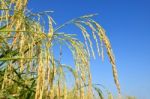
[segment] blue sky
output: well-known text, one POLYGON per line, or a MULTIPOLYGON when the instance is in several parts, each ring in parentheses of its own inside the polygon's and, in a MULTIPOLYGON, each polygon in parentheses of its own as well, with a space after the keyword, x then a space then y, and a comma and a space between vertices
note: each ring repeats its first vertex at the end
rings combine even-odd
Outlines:
MULTIPOLYGON (((109 38, 112 44, 113 50, 116 57, 116 61, 118 70, 122 93, 125 95, 134 95, 138 97, 138 99, 150 99, 150 43, 150 5, 150 0, 35 0, 30 0, 28 7, 34 12, 49 10, 53 10, 54 12, 52 15, 58 26, 59 25, 65 22, 70 19, 81 16, 86 14, 95 13, 99 14, 95 19, 103 26, 106 31, 109 38)), ((100 83, 107 87, 111 92, 116 93, 116 90, 112 76, 111 65, 107 56, 106 55, 103 63, 99 57, 95 60, 91 58, 91 68, 93 79, 93 83, 100 83)), ((77 31, 72 28, 66 31, 73 32, 78 32, 77 31)), ((65 61, 69 63, 67 58, 65 61)))

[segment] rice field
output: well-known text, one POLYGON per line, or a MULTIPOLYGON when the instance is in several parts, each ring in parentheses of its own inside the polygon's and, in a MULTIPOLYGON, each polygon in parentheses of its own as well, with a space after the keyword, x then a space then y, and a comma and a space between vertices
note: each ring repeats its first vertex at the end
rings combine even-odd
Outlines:
MULTIPOLYGON (((27 7, 28 0, 0 0, 0 99, 104 99, 103 93, 99 85, 92 83, 92 78, 90 70, 90 58, 95 58, 95 50, 93 49, 93 45, 96 45, 98 55, 103 59, 103 55, 104 51, 106 51, 112 66, 112 70, 115 84, 118 91, 118 99, 121 99, 121 92, 115 60, 111 46, 110 42, 104 30, 100 24, 96 22, 93 18, 96 14, 85 15, 71 20, 59 26, 53 27, 57 23, 49 14, 53 11, 48 11, 36 13, 31 12, 27 7), (75 68, 66 64, 61 64, 62 53, 61 48, 64 44, 68 47, 72 54, 74 60, 75 68), (63 28, 69 25, 73 25, 78 28, 81 32, 85 41, 83 42, 76 37, 76 34, 71 34, 63 32, 63 28), (74 81, 74 85, 70 89, 66 82, 66 77, 67 73, 64 71, 67 70, 73 75, 74 81), (57 59, 53 56, 55 56, 53 47, 58 43, 60 47, 59 58, 57 59), (43 17, 46 17, 48 21, 48 28, 42 24, 46 23, 43 17), (89 28, 92 32, 88 32, 89 28), (95 42, 91 42, 93 38, 95 42)), ((108 91, 106 91, 108 99, 114 99, 112 93, 108 91)), ((136 99, 133 97, 126 97, 126 99, 136 99)))

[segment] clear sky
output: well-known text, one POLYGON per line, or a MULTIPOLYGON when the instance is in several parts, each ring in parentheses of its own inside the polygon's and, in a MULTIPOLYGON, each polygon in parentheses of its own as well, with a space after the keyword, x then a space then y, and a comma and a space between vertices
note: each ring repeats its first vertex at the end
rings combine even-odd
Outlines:
MULTIPOLYGON (((57 25, 61 24, 70 19, 81 16, 86 14, 95 13, 100 14, 95 19, 104 27, 111 42, 116 59, 117 66, 118 70, 122 93, 125 95, 133 95, 138 97, 138 99, 150 99, 150 43, 150 0, 28 0, 30 1, 28 6, 32 11, 36 12, 48 10, 53 10, 54 12, 52 15, 57 24, 57 25)), ((116 87, 115 87, 112 75, 111 66, 109 62, 107 55, 103 63, 99 57, 95 60, 91 59, 91 68, 93 79, 93 83, 98 83, 102 84, 108 88, 111 92, 116 93, 116 87)), ((71 29, 66 30, 71 32, 77 32, 75 29, 71 29)), ((69 63, 68 58, 65 58, 64 62, 65 61, 69 63)))

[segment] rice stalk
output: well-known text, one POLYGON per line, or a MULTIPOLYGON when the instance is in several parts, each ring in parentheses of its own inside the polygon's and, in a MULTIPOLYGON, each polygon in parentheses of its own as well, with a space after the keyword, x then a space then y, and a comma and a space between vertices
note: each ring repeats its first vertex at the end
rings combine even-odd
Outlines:
POLYGON ((36 90, 35 99, 42 99, 43 95, 43 93, 44 87, 43 89, 44 85, 44 82, 45 78, 44 80, 45 77, 44 74, 45 76, 44 71, 45 73, 44 68, 42 58, 43 57, 40 46, 39 47, 38 51, 39 49, 39 58, 38 62, 39 60, 38 66, 39 64, 38 70, 38 74, 37 83, 36 90), (43 77, 43 76, 44 76, 44 77, 43 77))
POLYGON ((108 99, 114 99, 112 94, 110 92, 108 95, 108 99))

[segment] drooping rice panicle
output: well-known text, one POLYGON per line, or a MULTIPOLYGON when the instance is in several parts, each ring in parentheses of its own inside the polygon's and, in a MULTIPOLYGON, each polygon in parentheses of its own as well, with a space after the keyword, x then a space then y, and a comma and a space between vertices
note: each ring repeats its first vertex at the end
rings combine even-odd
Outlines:
POLYGON ((98 50, 98 54, 100 57, 100 50, 99 45, 96 34, 96 32, 95 34, 96 30, 93 25, 89 22, 84 23, 86 24, 92 29, 92 33, 93 37, 96 42, 97 52, 98 50))
POLYGON ((116 67, 115 60, 112 50, 110 42, 108 38, 105 33, 104 29, 96 22, 93 20, 90 21, 94 23, 92 24, 95 24, 98 30, 98 33, 100 38, 100 40, 101 38, 104 43, 107 50, 107 53, 109 57, 110 61, 112 65, 112 68, 114 80, 118 90, 119 95, 120 93, 120 86, 118 78, 118 75, 116 67))
POLYGON ((81 30, 85 40, 85 45, 86 43, 87 50, 89 54, 90 57, 90 50, 89 50, 87 41, 87 39, 90 45, 90 48, 92 52, 93 57, 95 58, 95 56, 92 44, 90 37, 86 30, 81 24, 75 23, 81 30))

